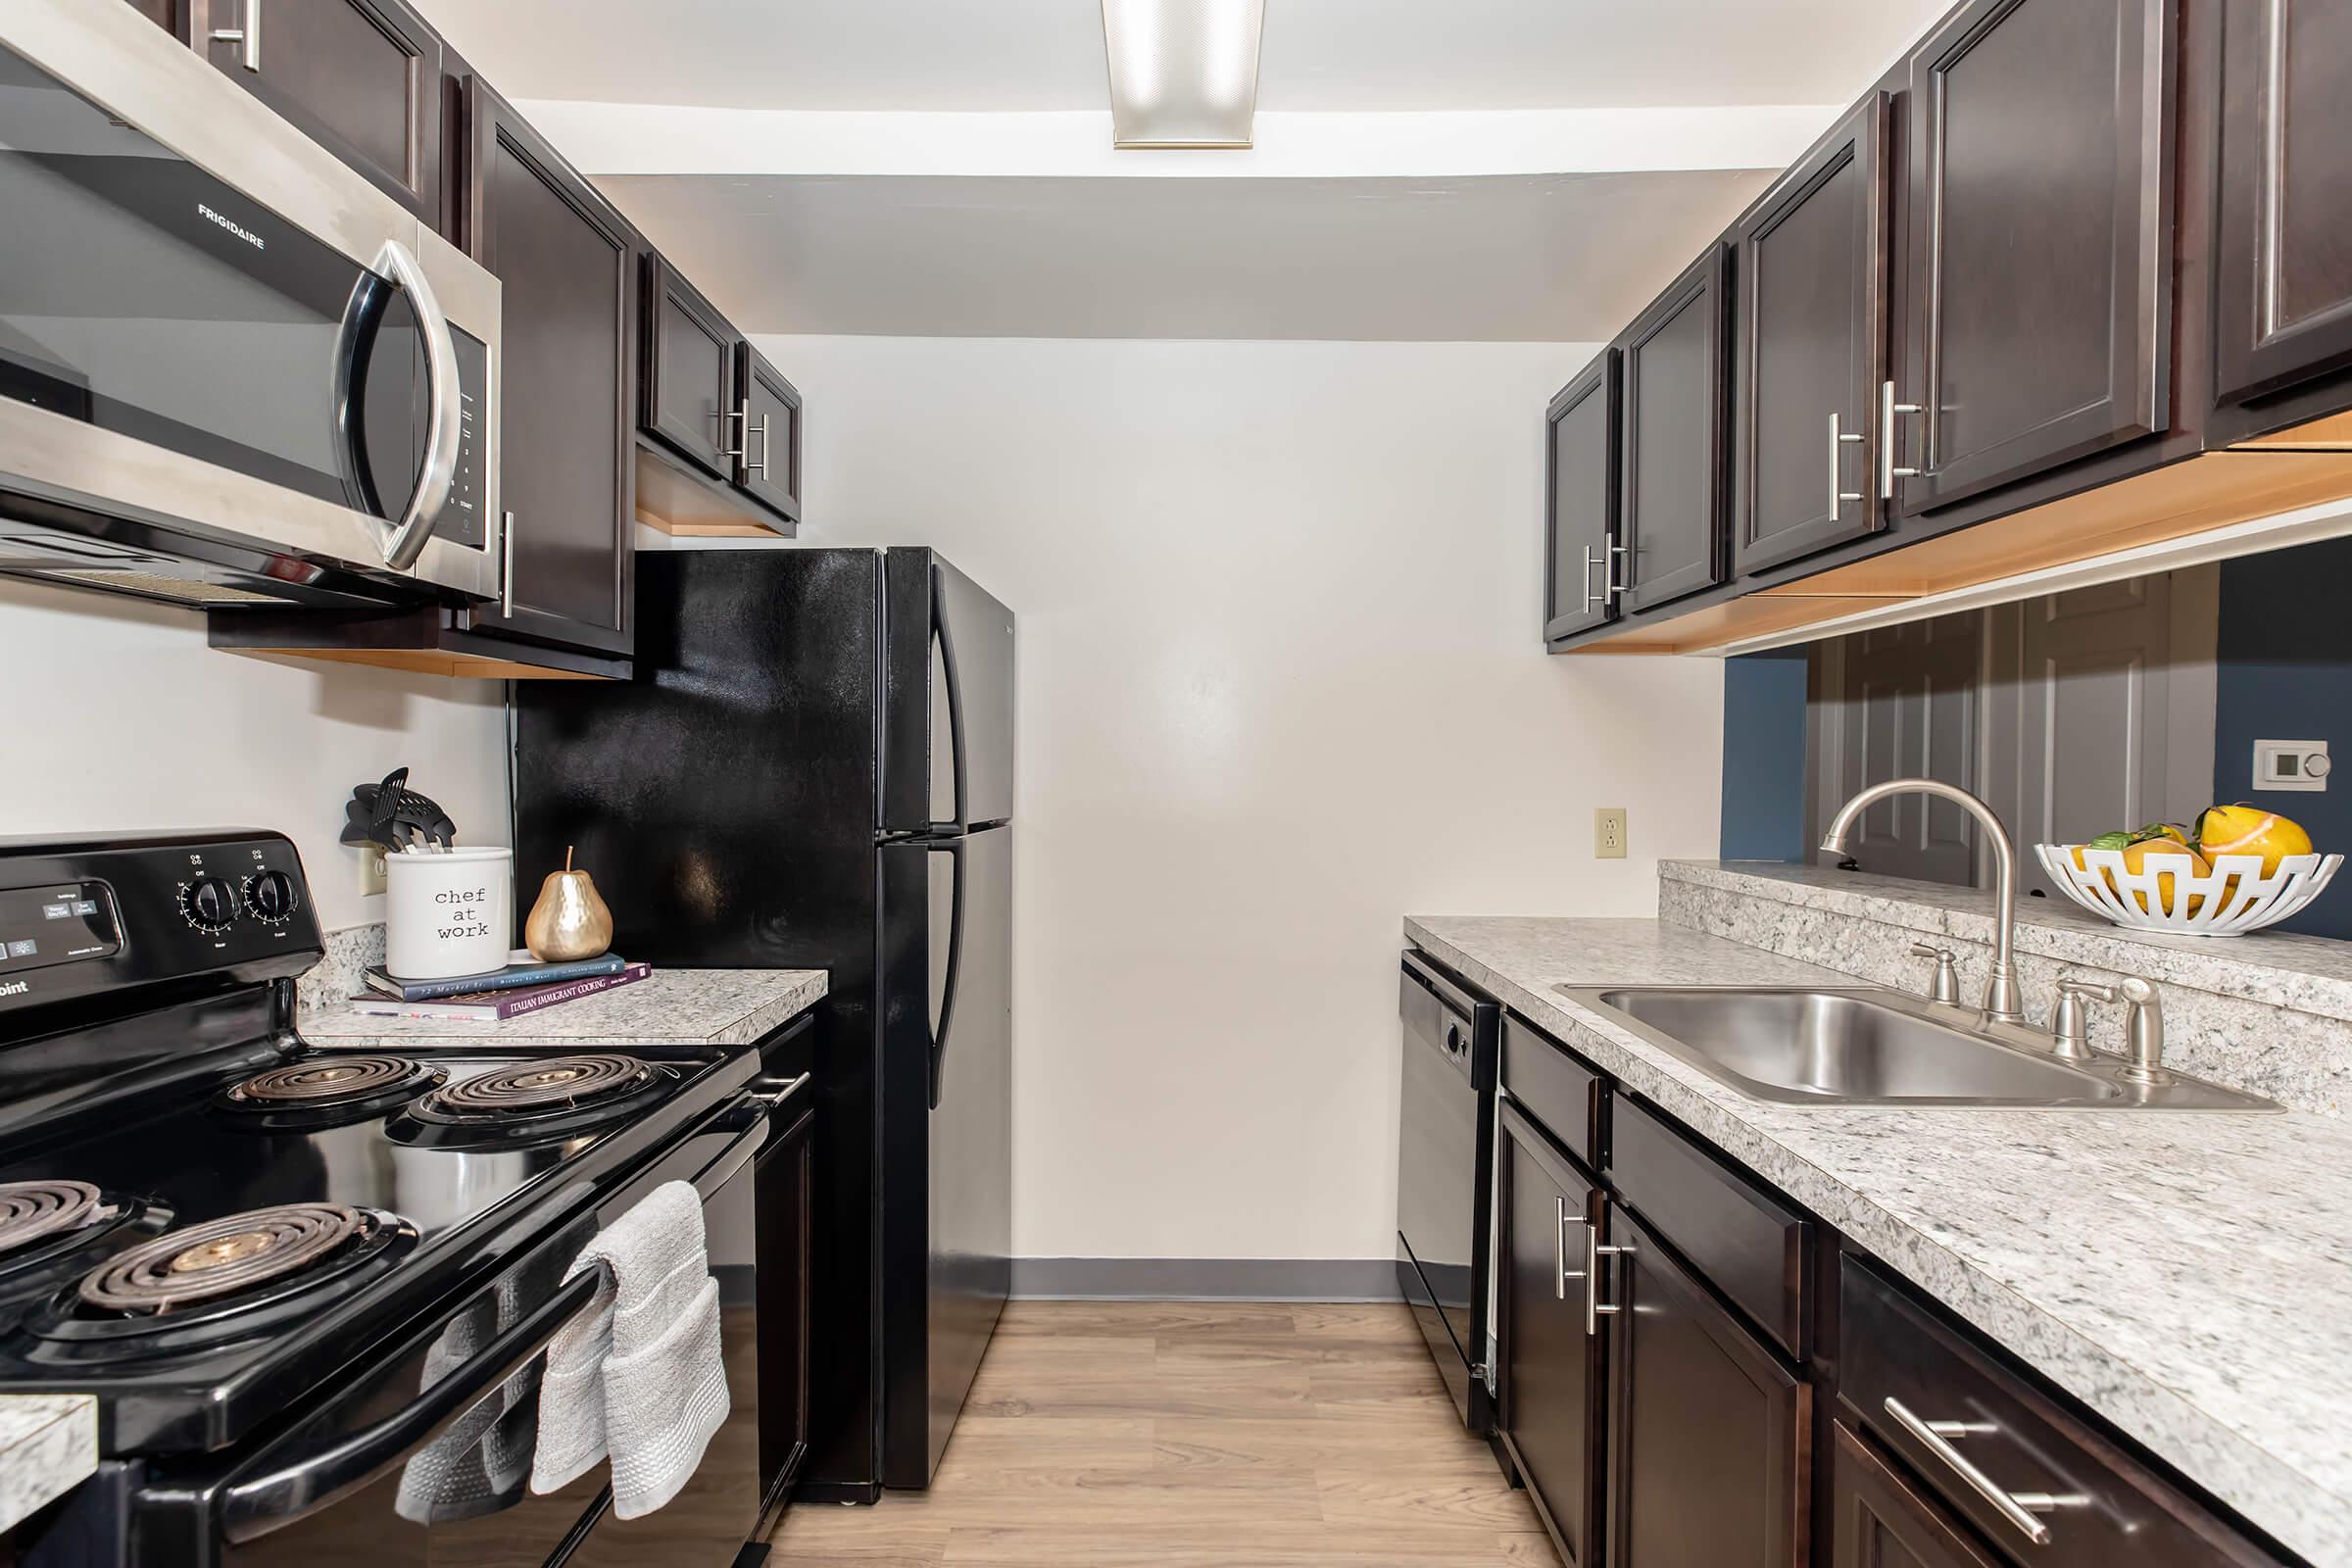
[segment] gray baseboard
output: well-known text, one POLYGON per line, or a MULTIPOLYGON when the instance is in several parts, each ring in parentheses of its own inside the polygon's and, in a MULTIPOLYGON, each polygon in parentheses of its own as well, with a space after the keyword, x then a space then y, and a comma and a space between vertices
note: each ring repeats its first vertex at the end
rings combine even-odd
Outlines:
POLYGON ((1232 1259, 1033 1257, 1011 1259, 1011 1291, 1014 1298, 1039 1299, 1248 1300, 1320 1302, 1392 1301, 1400 1299, 1393 1259, 1232 1259))

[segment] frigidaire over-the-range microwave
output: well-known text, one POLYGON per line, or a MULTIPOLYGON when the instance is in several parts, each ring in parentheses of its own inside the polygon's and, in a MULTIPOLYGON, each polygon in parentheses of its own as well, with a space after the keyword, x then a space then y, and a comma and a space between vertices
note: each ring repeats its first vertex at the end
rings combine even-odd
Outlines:
POLYGON ((501 286, 484 269, 122 0, 0 0, 0 570, 204 606, 347 605, 497 596, 504 561, 496 488, 501 286))

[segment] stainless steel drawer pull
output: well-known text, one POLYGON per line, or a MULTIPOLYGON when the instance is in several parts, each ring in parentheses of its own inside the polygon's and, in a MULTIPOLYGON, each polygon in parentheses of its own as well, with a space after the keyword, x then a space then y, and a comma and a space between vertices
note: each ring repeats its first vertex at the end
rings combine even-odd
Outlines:
POLYGON ((771 1111, 782 1105, 810 1081, 810 1073, 803 1073, 776 1090, 764 1093, 755 1093, 751 1098, 759 1102, 766 1109, 771 1111))
POLYGON ((1917 476, 1923 471, 1919 467, 1897 466, 1894 460, 1898 442, 1895 421, 1898 415, 1918 415, 1926 412, 1921 404, 1896 402, 1894 382, 1890 378, 1882 385, 1879 435, 1881 461, 1880 473, 1881 500, 1893 500, 1895 496, 1895 480, 1899 477, 1917 476))
POLYGON ((1998 1428, 1989 1422, 1932 1421, 1922 1418, 1890 1395, 1884 1399, 1885 1411, 1958 1476, 2009 1524, 2034 1545, 2048 1544, 2052 1531, 2037 1515, 2089 1504, 2090 1499, 2079 1494, 2056 1494, 2039 1492, 2009 1492, 1992 1480, 1955 1446, 1957 1440, 1997 1435, 1998 1428))

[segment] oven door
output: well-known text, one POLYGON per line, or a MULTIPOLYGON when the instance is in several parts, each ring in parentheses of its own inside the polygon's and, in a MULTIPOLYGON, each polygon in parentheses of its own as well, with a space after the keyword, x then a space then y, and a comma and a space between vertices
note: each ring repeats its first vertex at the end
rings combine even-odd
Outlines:
POLYGON ((1485 1177, 1492 1151, 1491 1117, 1497 1008, 1462 991, 1416 956, 1407 954, 1400 982, 1402 1032, 1396 1261, 1398 1285, 1464 1420, 1473 1430, 1485 1430, 1490 1403, 1484 1378, 1488 1199, 1485 1177))
POLYGON ((108 574, 165 577, 140 558, 238 566, 263 597, 328 603, 417 597, 418 582, 486 597, 498 590, 494 387, 500 302, 497 280, 128 6, 71 0, 11 0, 0 11, 0 566, 107 587, 108 574))
MULTIPOLYGON (((765 1120, 726 1113, 681 1143, 597 1211, 582 1216, 461 1304, 355 1367, 334 1393, 224 1471, 154 1467, 140 1488, 126 1561, 142 1568, 469 1568, 545 1563, 590 1535, 608 1538, 606 1467, 600 1465, 555 1494, 529 1492, 545 1348, 590 1303, 599 1277, 563 1275, 593 1235, 664 1182, 690 1179, 703 1196, 713 1272, 719 1277, 730 1413, 687 1488, 663 1509, 624 1526, 635 1563, 726 1568, 755 1526, 759 1514, 757 1330, 745 1317, 744 1262, 754 1245, 751 1163, 767 1136, 765 1120)), ((566 1561, 623 1561, 611 1552, 566 1561)))

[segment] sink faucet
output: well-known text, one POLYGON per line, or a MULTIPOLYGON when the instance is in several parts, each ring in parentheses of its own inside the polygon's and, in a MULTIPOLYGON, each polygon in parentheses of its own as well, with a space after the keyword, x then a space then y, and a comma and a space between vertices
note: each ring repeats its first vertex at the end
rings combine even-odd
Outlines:
POLYGON ((1983 827, 1993 849, 1997 912, 1994 954, 1983 996, 1982 1016, 1989 1022, 2022 1023, 2024 1019, 2022 991, 2013 964, 2016 853, 2012 839, 1995 812, 1982 799, 1955 786, 1928 778, 1904 778, 1870 786, 1854 796, 1838 811, 1820 845, 1825 852, 1844 856, 1847 836, 1865 809, 1891 796, 1916 793, 1947 800, 1971 814, 1983 827))

